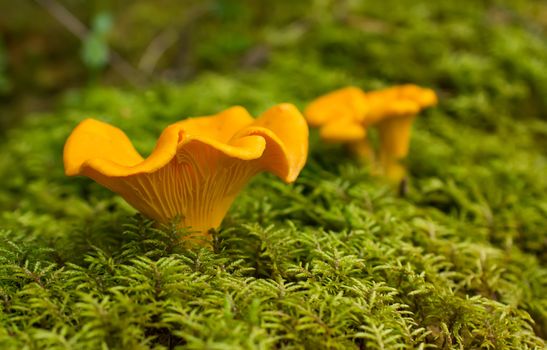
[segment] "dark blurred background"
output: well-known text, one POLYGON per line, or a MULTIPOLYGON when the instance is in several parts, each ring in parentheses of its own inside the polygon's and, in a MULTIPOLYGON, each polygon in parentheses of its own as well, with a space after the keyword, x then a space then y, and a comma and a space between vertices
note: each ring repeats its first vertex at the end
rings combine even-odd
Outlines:
MULTIPOLYGON (((123 87, 146 86, 162 81, 184 82, 207 70, 228 74, 267 67, 273 62, 300 62, 294 67, 311 65, 326 70, 340 69, 352 76, 369 81, 371 86, 403 82, 413 82, 431 86, 446 95, 458 95, 459 99, 449 108, 453 113, 492 113, 488 104, 496 103, 498 112, 545 116, 547 85, 545 31, 547 24, 547 3, 540 1, 461 0, 415 1, 301 0, 256 1, 250 0, 113 0, 0 0, 0 126, 4 130, 29 112, 49 109, 62 92, 99 83, 123 87)), ((302 80, 302 85, 315 83, 302 80)))

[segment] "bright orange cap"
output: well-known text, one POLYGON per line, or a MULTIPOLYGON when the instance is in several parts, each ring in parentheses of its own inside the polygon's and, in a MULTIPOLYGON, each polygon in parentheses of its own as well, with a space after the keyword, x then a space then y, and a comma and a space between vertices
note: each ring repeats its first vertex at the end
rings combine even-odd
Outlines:
POLYGON ((367 102, 364 92, 360 89, 356 87, 346 87, 329 93, 318 98, 309 104, 305 111, 305 115, 307 120, 310 125, 316 127, 324 125, 332 121, 343 120, 362 121, 368 109, 367 102))
POLYGON ((370 105, 370 113, 365 122, 368 125, 374 125, 379 129, 380 144, 379 157, 384 174, 393 181, 400 181, 405 175, 405 170, 403 166, 399 164, 399 161, 408 155, 411 133, 412 124, 416 115, 424 108, 432 106, 437 103, 437 96, 433 90, 409 84, 372 92, 367 94, 370 105))
POLYGON ((218 227, 236 196, 252 176, 262 171, 270 171, 286 182, 294 181, 305 164, 308 148, 308 128, 300 112, 292 104, 282 104, 272 108, 255 120, 241 107, 234 107, 212 116, 190 118, 168 126, 161 135, 155 148, 147 159, 142 158, 122 131, 108 124, 92 119, 85 119, 75 128, 65 144, 64 153, 65 172, 68 176, 85 175, 122 196, 130 204, 146 216, 164 223, 176 217, 181 217, 181 226, 187 226, 205 236, 210 229, 218 227))
POLYGON ((369 112, 364 121, 366 125, 374 125, 384 120, 392 118, 413 116, 420 112, 421 109, 435 105, 437 102, 436 94, 433 90, 410 84, 407 84, 370 92, 366 94, 369 108, 369 112))
POLYGON ((305 112, 308 123, 312 126, 319 127, 321 138, 326 141, 349 142, 353 149, 357 150, 367 158, 372 158, 371 147, 366 138, 366 129, 373 126, 379 128, 380 144, 379 158, 388 177, 399 178, 404 172, 402 167, 395 163, 408 154, 411 127, 414 118, 422 109, 437 104, 437 96, 433 90, 410 84, 364 93, 361 89, 354 87, 349 87, 334 91, 318 98, 310 103, 305 112), (394 172, 388 169, 397 169, 394 172), (393 176, 389 175, 397 173, 393 176))

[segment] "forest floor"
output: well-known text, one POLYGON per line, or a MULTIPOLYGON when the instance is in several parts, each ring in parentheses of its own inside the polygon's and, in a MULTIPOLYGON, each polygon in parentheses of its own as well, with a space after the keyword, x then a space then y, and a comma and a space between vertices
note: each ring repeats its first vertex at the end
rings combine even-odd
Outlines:
POLYGON ((143 89, 97 83, 63 92, 50 112, 31 113, 4 133, 0 148, 0 349, 166 349, 178 347, 197 349, 406 349, 431 348, 544 349, 547 332, 547 51, 545 32, 547 7, 530 8, 517 1, 512 5, 470 1, 415 2, 410 8, 397 1, 369 2, 331 19, 319 8, 294 10, 309 14, 298 22, 284 17, 259 29, 264 45, 254 45, 243 69, 230 53, 238 48, 222 44, 253 30, 251 20, 202 44, 196 55, 197 72, 183 82, 153 82, 143 89), (356 85, 368 90, 409 82, 437 90, 439 105, 422 113, 415 122, 407 165, 410 175, 404 196, 358 162, 340 145, 323 145, 312 129, 308 162, 295 184, 287 185, 268 173, 257 176, 238 197, 220 228, 215 249, 187 249, 179 243, 180 231, 171 227, 156 228, 116 195, 86 178, 68 178, 63 174, 62 147, 71 130, 84 118, 94 117, 124 129, 142 155, 150 152, 164 127, 185 117, 213 114, 235 104, 245 106, 255 116, 279 102, 294 102, 302 111, 313 98, 345 85, 356 85))

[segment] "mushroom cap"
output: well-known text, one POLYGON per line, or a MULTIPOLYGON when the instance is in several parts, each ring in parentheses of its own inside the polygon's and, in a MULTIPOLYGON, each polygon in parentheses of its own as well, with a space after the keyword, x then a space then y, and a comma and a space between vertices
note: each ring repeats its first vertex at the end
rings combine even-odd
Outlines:
POLYGON ((430 89, 411 84, 406 84, 369 92, 366 95, 369 108, 369 112, 364 121, 367 126, 376 124, 386 118, 391 118, 406 117, 416 115, 424 108, 432 106, 437 103, 437 97, 434 91, 430 89))
POLYGON ((212 116, 190 118, 170 125, 162 133, 152 153, 145 159, 137 152, 123 131, 106 123, 91 119, 83 120, 73 131, 64 146, 64 163, 66 175, 86 175, 90 173, 98 173, 105 177, 121 177, 154 172, 168 164, 181 149, 196 143, 206 145, 217 150, 229 158, 244 160, 256 160, 263 169, 272 172, 286 182, 293 182, 306 162, 308 149, 308 127, 299 111, 292 104, 281 104, 268 110, 257 119, 253 119, 243 107, 236 106, 212 116))
POLYGON ((394 89, 398 89, 398 94, 400 98, 412 100, 418 104, 421 109, 433 106, 438 103, 438 99, 436 94, 433 89, 425 88, 412 84, 406 84, 398 87, 394 87, 394 89))
POLYGON ((294 182, 307 161, 308 149, 309 129, 305 119, 300 112, 293 104, 287 103, 282 103, 271 108, 265 112, 258 118, 247 128, 239 132, 236 136, 243 135, 264 137, 266 144, 266 148, 259 160, 264 169, 271 172, 286 182, 294 182))
POLYGON ((332 142, 349 142, 361 140, 366 137, 366 131, 362 123, 357 122, 349 118, 343 118, 340 120, 332 120, 328 122, 321 126, 320 131, 320 137, 324 140, 332 142))
POLYGON ((347 120, 362 121, 368 111, 366 95, 360 88, 350 86, 326 94, 311 102, 305 110, 305 115, 309 124, 316 127, 324 125, 331 121, 340 120, 347 120))
POLYGON ((438 101, 435 92, 431 89, 422 87, 412 84, 404 84, 383 89, 367 92, 367 97, 371 98, 382 99, 385 101, 404 100, 411 100, 418 104, 421 109, 435 105, 438 101))
POLYGON ((433 90, 411 84, 407 84, 365 93, 361 89, 352 86, 333 91, 322 96, 311 102, 305 110, 306 119, 311 126, 320 127, 320 135, 323 140, 337 142, 352 142, 366 138, 366 128, 379 123, 386 119, 415 116, 423 108, 431 106, 437 103, 437 97, 433 90))

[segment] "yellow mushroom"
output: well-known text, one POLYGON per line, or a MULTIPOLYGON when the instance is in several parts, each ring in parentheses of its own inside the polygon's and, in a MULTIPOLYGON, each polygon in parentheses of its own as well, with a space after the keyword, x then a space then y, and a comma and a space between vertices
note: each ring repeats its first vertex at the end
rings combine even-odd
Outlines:
POLYGON ((437 104, 437 97, 433 90, 420 87, 412 84, 408 84, 366 93, 355 87, 343 88, 320 97, 311 103, 305 111, 306 117, 310 125, 320 127, 320 135, 323 140, 337 142, 347 142, 351 148, 358 156, 370 160, 375 159, 375 154, 366 136, 366 128, 375 127, 379 130, 380 145, 378 155, 382 171, 387 178, 394 181, 400 181, 405 175, 405 169, 399 162, 406 157, 408 152, 412 122, 421 109, 437 104))
POLYGON ((311 102, 307 107, 305 111, 306 120, 310 126, 318 127, 320 136, 324 141, 346 143, 360 158, 364 158, 371 161, 374 157, 374 153, 367 140, 366 135, 366 130, 363 121, 368 112, 368 102, 365 94, 360 88, 356 87, 350 86, 326 94, 311 102))
POLYGON ((292 104, 280 104, 270 109, 254 120, 243 107, 233 107, 213 116, 190 118, 168 126, 162 133, 153 152, 145 159, 136 151, 128 138, 120 129, 93 119, 85 119, 73 130, 64 147, 64 163, 66 176, 85 175, 122 196, 127 202, 147 217, 165 223, 177 217, 181 219, 180 226, 189 227, 195 233, 192 237, 200 236, 210 238, 209 231, 218 227, 238 193, 253 176, 262 171, 270 171, 287 183, 294 182, 306 162, 308 147, 308 127, 301 113, 292 104))
POLYGON ((368 93, 367 96, 369 103, 369 115, 365 120, 366 125, 373 125, 378 129, 380 142, 379 151, 379 161, 384 175, 389 179, 395 182, 402 180, 406 174, 405 168, 400 161, 408 156, 412 124, 417 114, 423 109, 435 105, 437 101, 436 93, 433 90, 410 84, 406 84, 368 93))

